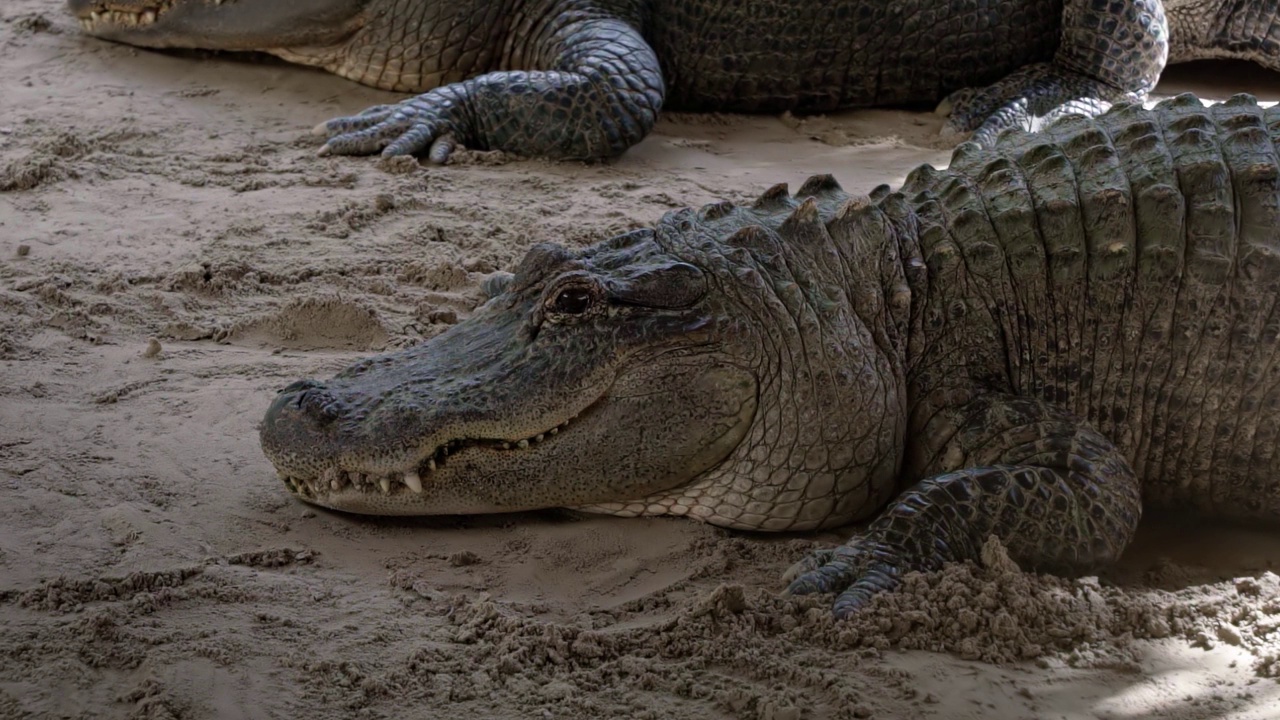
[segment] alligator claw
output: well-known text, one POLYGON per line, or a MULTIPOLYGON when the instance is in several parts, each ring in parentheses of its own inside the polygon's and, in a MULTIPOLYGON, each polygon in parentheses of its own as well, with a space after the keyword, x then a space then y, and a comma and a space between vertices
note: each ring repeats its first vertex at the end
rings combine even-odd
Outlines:
POLYGON ((370 107, 356 115, 352 116, 336 118, 322 122, 314 127, 311 132, 315 135, 328 138, 337 134, 348 133, 366 129, 374 126, 384 121, 396 111, 396 105, 378 105, 370 107))
POLYGON ((345 123, 349 121, 353 122, 352 130, 339 130, 340 134, 330 138, 318 153, 323 156, 334 155, 364 155, 376 153, 388 145, 389 141, 385 136, 385 131, 377 126, 364 129, 354 129, 354 123, 359 118, 341 118, 329 123, 345 123))
POLYGON ((853 583, 857 573, 855 567, 848 560, 837 558, 835 551, 820 551, 816 557, 811 557, 796 564, 811 566, 812 568, 799 574, 791 580, 786 590, 786 594, 793 595, 839 592, 853 583))
POLYGON ((428 154, 430 162, 438 164, 444 164, 448 159, 456 148, 458 144, 451 134, 447 134, 436 139, 432 144, 428 154))
MULTIPOLYGON (((834 549, 829 548, 815 551, 808 556, 790 566, 783 574, 782 580, 789 585, 799 577, 816 570, 831 561, 834 556, 834 549)), ((785 594, 795 594, 788 589, 785 594)))

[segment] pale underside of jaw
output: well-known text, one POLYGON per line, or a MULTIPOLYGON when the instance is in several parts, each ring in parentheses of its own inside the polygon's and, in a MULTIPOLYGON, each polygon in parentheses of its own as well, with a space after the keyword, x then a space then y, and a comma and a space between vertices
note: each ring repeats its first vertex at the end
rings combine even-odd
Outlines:
POLYGON ((318 475, 306 478, 281 471, 277 475, 294 493, 307 500, 318 501, 333 493, 338 493, 349 489, 359 492, 389 495, 408 493, 419 495, 424 492, 424 482, 430 482, 431 474, 448 462, 449 456, 469 448, 482 448, 493 451, 522 451, 564 431, 575 418, 570 419, 537 435, 515 441, 484 439, 450 441, 436 449, 424 459, 413 462, 407 470, 391 473, 350 471, 338 468, 329 468, 318 475))

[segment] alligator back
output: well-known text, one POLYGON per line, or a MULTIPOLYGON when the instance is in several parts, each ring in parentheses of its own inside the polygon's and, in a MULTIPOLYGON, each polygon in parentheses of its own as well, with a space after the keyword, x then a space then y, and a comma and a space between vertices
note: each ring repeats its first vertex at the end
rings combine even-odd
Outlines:
MULTIPOLYGON (((1280 129, 1280 112, 1243 95, 1209 109, 1189 94, 1162 103, 1152 110, 1125 105, 1095 119, 1068 117, 1041 134, 1006 133, 992 152, 962 145, 945 172, 926 167, 914 171, 899 194, 880 188, 872 196, 897 223, 911 224, 904 240, 928 270, 914 289, 908 371, 914 430, 959 398, 990 391, 1035 396, 1061 404, 1112 438, 1131 460, 1148 501, 1232 517, 1280 517, 1280 307, 1280 169, 1275 142, 1280 129)), ((907 467, 929 452, 930 440, 916 437, 907 451, 907 467)))
POLYGON ((1062 34, 1063 0, 980 2, 972 0, 898 0, 892 3, 881 0, 770 0, 766 2, 727 2, 720 0, 653 2, 645 33, 661 60, 668 88, 667 109, 745 112, 826 111, 842 107, 933 102, 958 89, 989 84, 1028 64, 1052 60, 1062 34))

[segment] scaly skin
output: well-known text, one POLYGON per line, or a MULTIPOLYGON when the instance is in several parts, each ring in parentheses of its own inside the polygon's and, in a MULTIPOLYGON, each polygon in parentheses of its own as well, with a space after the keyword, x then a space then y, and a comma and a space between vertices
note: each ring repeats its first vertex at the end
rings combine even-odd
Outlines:
POLYGON ((1169 63, 1203 59, 1235 59, 1253 62, 1272 70, 1280 71, 1280 3, 1275 0, 1163 0, 1170 28, 1169 63))
POLYGON ((1097 112, 1116 100, 1139 99, 1155 85, 1167 59, 1167 26, 1161 0, 922 0, 746 1, 736 0, 296 0, 286 3, 262 0, 68 0, 89 33, 142 46, 261 50, 382 88, 425 94, 321 125, 326 154, 423 153, 442 163, 457 145, 550 157, 593 158, 617 155, 649 133, 661 108, 753 112, 816 112, 881 105, 949 103, 947 133, 989 143, 1001 128, 1026 125, 1072 110, 1097 112))
POLYGON ((985 539, 997 535, 1025 567, 1074 572, 1114 561, 1128 544, 1145 503, 1190 509, 1210 516, 1280 522, 1280 158, 1280 109, 1263 110, 1247 95, 1208 109, 1184 95, 1149 111, 1127 104, 1094 119, 1070 116, 1040 134, 1004 133, 992 150, 964 143, 946 171, 922 166, 897 193, 884 186, 861 198, 847 196, 830 177, 813 178, 793 196, 778 185, 747 209, 724 203, 670 213, 659 224, 575 252, 548 244, 533 248, 513 276, 495 276, 487 289, 493 297, 469 319, 421 346, 364 360, 326 382, 295 382, 273 401, 260 431, 263 449, 289 487, 307 502, 353 512, 392 514, 499 512, 564 505, 622 515, 681 515, 727 527, 776 531, 831 527, 879 514, 862 535, 799 564, 791 592, 838 592, 836 614, 846 615, 909 571, 975 557, 985 539))

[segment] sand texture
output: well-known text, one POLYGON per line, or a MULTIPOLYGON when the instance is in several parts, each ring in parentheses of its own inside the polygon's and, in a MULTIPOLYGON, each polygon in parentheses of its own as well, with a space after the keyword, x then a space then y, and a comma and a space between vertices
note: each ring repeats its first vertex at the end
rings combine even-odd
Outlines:
MULTIPOLYGON (((850 191, 901 180, 915 163, 946 161, 933 114, 888 110, 816 118, 667 115, 653 135, 618 161, 584 166, 468 152, 447 168, 372 159, 319 158, 307 127, 394 97, 318 72, 258 57, 152 53, 84 38, 56 0, 10 0, 0 5, 0 718, 739 718, 774 720, 841 718, 1223 718, 1280 719, 1280 535, 1169 518, 1147 522, 1123 566, 1099 579, 1064 580, 1021 573, 995 545, 980 564, 917 577, 849 623, 833 624, 824 598, 779 598, 782 572, 807 551, 842 540, 845 532, 778 537, 733 533, 679 519, 620 519, 555 511, 496 517, 369 519, 318 511, 289 498, 258 448, 256 426, 275 391, 297 378, 328 374, 371 352, 419 343, 469 315, 487 275, 511 267, 539 240, 578 246, 652 222, 668 209, 722 199, 745 201, 770 185, 831 171, 850 191)), ((1241 65, 1204 65, 1174 73, 1161 92, 1190 88, 1220 99, 1242 89, 1280 100, 1280 79, 1241 65)))

